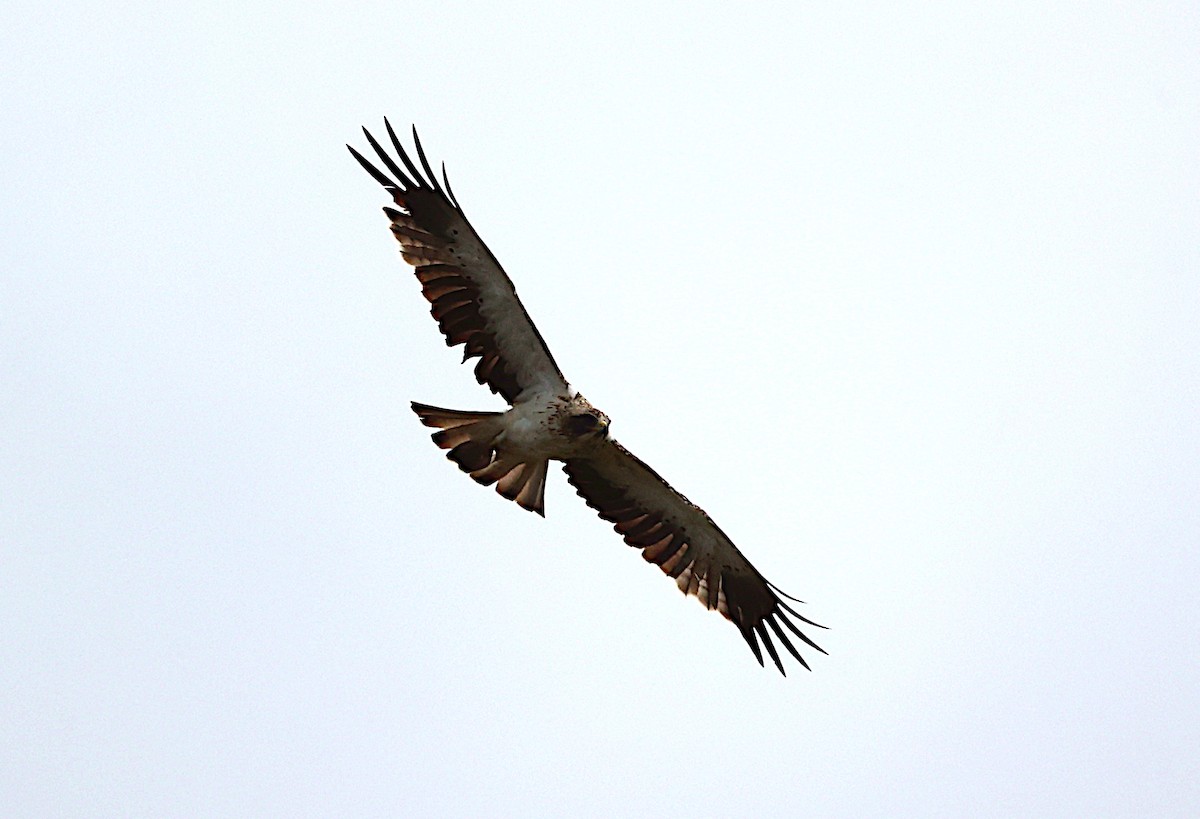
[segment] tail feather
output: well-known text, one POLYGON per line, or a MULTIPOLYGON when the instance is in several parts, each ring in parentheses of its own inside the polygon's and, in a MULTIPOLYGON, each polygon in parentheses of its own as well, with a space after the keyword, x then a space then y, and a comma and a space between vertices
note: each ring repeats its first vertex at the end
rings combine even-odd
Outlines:
POLYGON ((448 429, 475 423, 490 418, 497 418, 504 413, 498 412, 479 412, 452 410, 419 403, 414 401, 410 403, 412 409, 426 426, 448 429))
POLYGON ((465 472, 472 473, 486 468, 492 462, 493 451, 489 445, 483 441, 468 440, 456 446, 448 452, 447 457, 455 462, 465 472))
POLYGON ((430 437, 438 447, 448 451, 446 456, 479 483, 486 485, 496 483, 499 494, 544 517, 544 490, 548 464, 547 460, 531 462, 518 461, 507 458, 497 451, 497 441, 504 428, 501 412, 476 412, 453 410, 412 402, 412 408, 424 425, 439 429, 430 437))
POLYGON ((544 493, 548 464, 548 460, 542 460, 533 464, 529 464, 528 475, 523 486, 514 499, 517 504, 544 517, 544 493))
POLYGON ((472 478, 482 485, 492 485, 511 471, 521 463, 501 457, 497 457, 491 464, 484 469, 471 473, 472 478))
POLYGON ((518 464, 498 481, 496 485, 498 493, 511 500, 515 500, 520 490, 524 488, 525 480, 527 476, 526 463, 518 464))

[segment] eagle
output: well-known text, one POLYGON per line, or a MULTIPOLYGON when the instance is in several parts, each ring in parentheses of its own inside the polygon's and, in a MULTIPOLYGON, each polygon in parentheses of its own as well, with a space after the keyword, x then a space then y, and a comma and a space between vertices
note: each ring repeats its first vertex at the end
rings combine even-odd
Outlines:
POLYGON ((384 124, 395 158, 363 127, 363 133, 386 173, 348 144, 349 152, 388 193, 394 205, 383 208, 405 261, 411 265, 448 346, 463 345, 465 362, 476 357, 475 378, 509 403, 507 411, 461 411, 412 402, 412 409, 423 424, 436 429, 431 438, 459 468, 480 484, 494 485, 501 496, 544 517, 544 492, 550 460, 560 461, 569 483, 589 506, 648 561, 674 579, 679 589, 734 623, 760 665, 765 667, 760 641, 781 674, 787 675, 771 634, 806 669, 810 668, 788 633, 812 649, 826 653, 790 619, 822 629, 786 602, 802 603, 766 580, 711 518, 611 436, 609 417, 570 386, 521 302, 508 275, 468 221, 453 192, 443 163, 440 182, 430 165, 415 128, 411 131, 419 168, 385 118, 384 124))

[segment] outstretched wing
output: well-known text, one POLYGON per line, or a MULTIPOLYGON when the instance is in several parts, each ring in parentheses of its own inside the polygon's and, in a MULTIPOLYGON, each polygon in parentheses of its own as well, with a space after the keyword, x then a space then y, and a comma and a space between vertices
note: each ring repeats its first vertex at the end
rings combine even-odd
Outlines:
POLYGON ((346 145, 358 162, 389 192, 400 209, 384 208, 405 260, 415 267, 416 275, 449 346, 465 344, 464 361, 476 356, 475 378, 514 404, 525 391, 562 393, 569 388, 546 345, 522 305, 508 276, 466 219, 453 194, 443 167, 441 185, 430 167, 414 128, 413 136, 421 169, 416 168, 385 118, 386 131, 404 169, 381 146, 364 127, 365 136, 392 178, 379 170, 351 146, 346 145))
POLYGON ((781 673, 786 673, 767 627, 805 668, 809 667, 780 624, 811 648, 826 653, 789 620, 789 615, 808 625, 825 628, 802 616, 779 597, 789 597, 768 582, 750 563, 705 512, 667 484, 657 473, 618 443, 610 440, 591 457, 566 460, 564 470, 578 494, 622 535, 626 543, 642 549, 643 559, 657 565, 674 579, 682 592, 696 596, 708 609, 715 609, 736 625, 761 665, 763 661, 759 637, 781 673))

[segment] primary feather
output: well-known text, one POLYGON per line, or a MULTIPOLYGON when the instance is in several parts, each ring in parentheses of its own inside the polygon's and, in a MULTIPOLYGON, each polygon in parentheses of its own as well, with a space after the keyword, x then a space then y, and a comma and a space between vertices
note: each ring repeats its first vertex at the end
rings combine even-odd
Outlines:
POLYGON ((512 282, 466 218, 451 189, 443 167, 440 185, 413 130, 419 169, 385 119, 385 128, 399 164, 365 128, 363 132, 387 174, 349 145, 353 157, 389 192, 396 207, 383 208, 406 261, 412 266, 448 345, 463 345, 465 360, 476 357, 475 376, 511 404, 507 412, 465 412, 412 403, 422 423, 440 430, 431 437, 464 472, 525 508, 544 515, 544 488, 549 460, 559 460, 577 493, 632 546, 641 549, 643 558, 674 579, 679 589, 732 621, 760 664, 764 664, 763 647, 781 673, 787 673, 771 635, 805 668, 810 668, 792 639, 824 653, 792 620, 822 629, 782 600, 788 598, 761 575, 710 517, 609 435, 609 418, 570 387, 519 299, 512 282))

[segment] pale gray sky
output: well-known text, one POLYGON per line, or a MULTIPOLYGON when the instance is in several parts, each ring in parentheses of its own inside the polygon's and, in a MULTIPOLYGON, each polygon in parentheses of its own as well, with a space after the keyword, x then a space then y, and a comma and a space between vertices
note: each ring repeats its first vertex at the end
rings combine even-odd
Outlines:
POLYGON ((1199 813, 1200 679, 1195 611, 1200 559, 1200 19, 1195 3, 838 5, 393 3, 196 5, 11 3, 0 32, 0 802, 11 816, 1192 816, 1199 813), (385 116, 418 124, 432 160, 445 160, 461 203, 506 268, 568 378, 613 418, 614 434, 716 519, 765 574, 829 626, 811 673, 760 670, 732 626, 679 594, 552 475, 545 521, 477 486, 447 463, 406 408, 410 399, 465 409, 498 406, 442 341, 378 211, 386 198, 342 147, 385 116))

